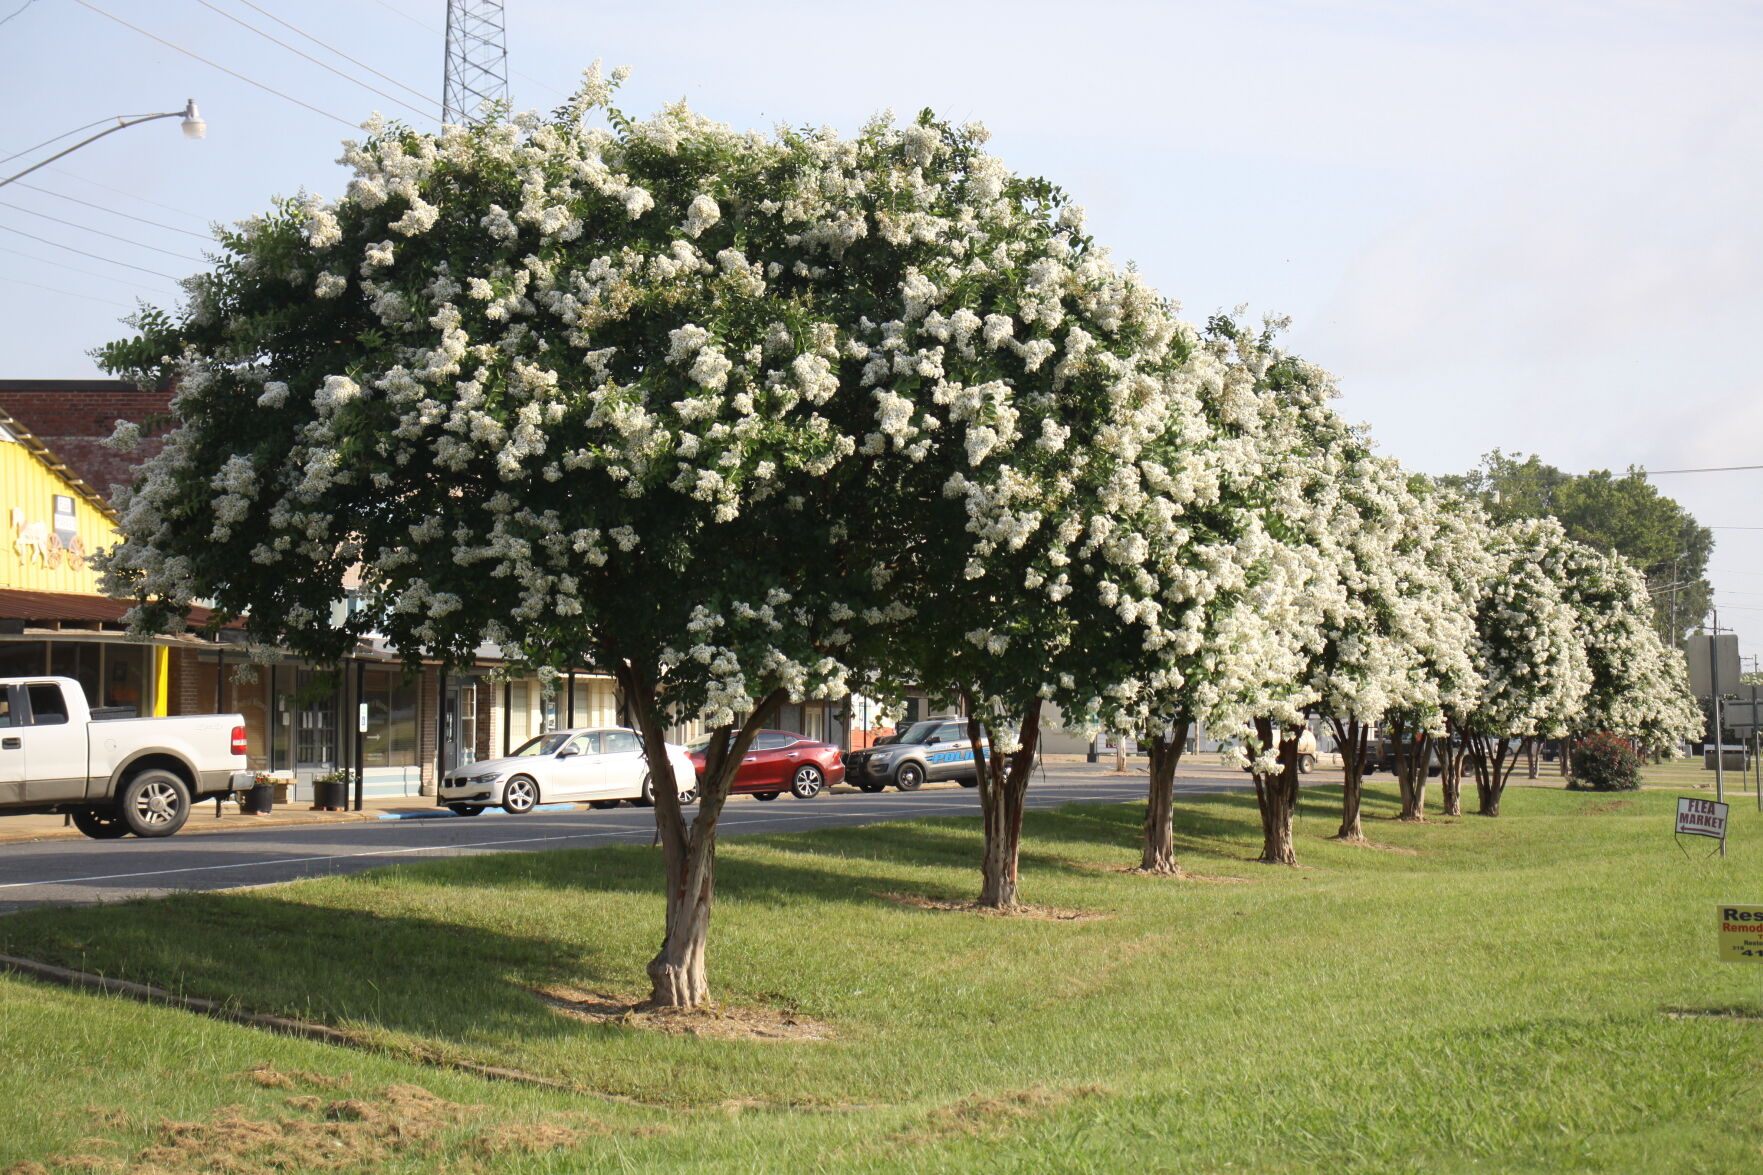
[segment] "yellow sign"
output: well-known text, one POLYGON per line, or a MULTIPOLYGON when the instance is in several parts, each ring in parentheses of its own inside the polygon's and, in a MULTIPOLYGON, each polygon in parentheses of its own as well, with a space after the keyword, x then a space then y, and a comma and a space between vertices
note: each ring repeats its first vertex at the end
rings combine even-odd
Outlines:
POLYGON ((1763 963, 1763 905, 1738 905, 1724 904, 1719 907, 1718 933, 1719 957, 1722 961, 1763 963))

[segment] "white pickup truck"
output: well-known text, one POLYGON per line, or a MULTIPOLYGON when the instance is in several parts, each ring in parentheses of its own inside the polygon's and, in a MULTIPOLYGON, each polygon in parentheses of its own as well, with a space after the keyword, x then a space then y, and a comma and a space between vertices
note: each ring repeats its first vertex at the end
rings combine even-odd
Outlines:
POLYGON ((96 839, 170 836, 184 825, 196 800, 213 798, 250 786, 252 777, 246 770, 246 732, 241 714, 140 718, 91 711, 81 685, 70 678, 0 678, 0 814, 67 813, 81 832, 96 839))

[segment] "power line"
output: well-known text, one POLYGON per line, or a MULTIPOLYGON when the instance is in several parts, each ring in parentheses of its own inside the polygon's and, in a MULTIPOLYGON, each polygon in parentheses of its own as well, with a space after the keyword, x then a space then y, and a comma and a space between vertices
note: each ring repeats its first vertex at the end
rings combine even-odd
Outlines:
POLYGON ((113 215, 129 219, 173 232, 179 233, 212 243, 211 235, 169 225, 143 217, 121 212, 105 206, 21 181, 15 181, 16 186, 29 189, 40 193, 86 206, 113 215))
POLYGON ((4 18, 0 18, 0 25, 7 23, 22 13, 33 4, 37 0, 24 0, 24 3, 17 9, 4 18))
POLYGON ((62 167, 51 167, 46 170, 119 195, 174 213, 200 223, 206 223, 204 218, 179 207, 164 204, 139 195, 133 192, 74 173, 62 167))
POLYGON ((0 201, 0 207, 8 208, 67 226, 76 228, 141 248, 147 249, 181 259, 199 262, 205 260, 200 257, 186 254, 136 241, 130 238, 111 233, 69 220, 43 213, 5 201, 0 201))
POLYGON ((175 282, 182 280, 173 275, 82 250, 5 225, 0 224, 0 231, 10 232, 48 245, 94 259, 155 275, 175 282))
POLYGON ((361 80, 246 22, 240 18, 219 8, 208 0, 196 0, 197 3, 248 30, 344 79, 409 110, 421 117, 429 117, 427 113, 412 106, 406 101, 361 80))
POLYGON ((118 307, 126 309, 132 309, 129 304, 63 289, 5 275, 0 275, 0 279, 16 284, 118 307))
POLYGON ((238 0, 248 7, 288 29, 382 79, 418 97, 439 109, 441 104, 429 95, 382 72, 302 30, 249 0, 238 0))
POLYGON ((1763 465, 1740 465, 1736 466, 1692 468, 1679 469, 1642 471, 1643 476, 1649 477, 1658 475, 1754 470, 1763 469, 1763 465))
POLYGON ((354 129, 358 129, 356 124, 342 117, 275 89, 245 75, 241 74, 149 32, 98 7, 89 0, 74 0, 78 4, 129 28, 165 46, 219 70, 248 84, 354 129))
POLYGON ((42 257, 6 246, 0 246, 0 252, 5 252, 43 264, 54 266, 57 270, 70 273, 79 273, 130 286, 164 296, 175 296, 174 292, 163 287, 145 284, 96 271, 88 270, 61 262, 42 257))
POLYGON ((6 162, 35 151, 76 134, 112 120, 110 115, 84 125, 60 134, 33 146, 0 158, 0 163, 6 162))

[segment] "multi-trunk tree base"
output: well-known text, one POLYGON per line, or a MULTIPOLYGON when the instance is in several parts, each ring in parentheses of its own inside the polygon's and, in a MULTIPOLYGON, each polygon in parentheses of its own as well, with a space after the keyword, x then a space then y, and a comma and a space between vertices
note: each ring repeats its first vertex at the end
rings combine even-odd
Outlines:
POLYGON ((1187 723, 1181 723, 1148 739, 1149 777, 1140 872, 1164 876, 1179 876, 1181 871, 1175 861, 1173 823, 1174 777, 1186 741, 1187 723))
MULTIPOLYGON (((1296 865, 1294 825, 1299 789, 1298 734, 1287 736, 1281 730, 1278 740, 1280 770, 1272 775, 1254 774, 1254 783, 1264 836, 1263 850, 1258 862, 1267 864, 1296 865)), ((1270 719, 1255 719, 1257 734, 1263 747, 1274 745, 1275 727, 1270 719)))

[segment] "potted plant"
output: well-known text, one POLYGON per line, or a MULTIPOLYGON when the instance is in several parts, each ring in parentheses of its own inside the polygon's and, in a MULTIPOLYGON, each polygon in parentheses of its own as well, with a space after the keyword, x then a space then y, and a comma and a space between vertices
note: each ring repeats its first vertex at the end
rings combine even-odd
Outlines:
POLYGON ((271 814, 276 797, 275 780, 265 772, 258 772, 253 774, 253 785, 241 792, 240 801, 241 809, 244 814, 259 815, 271 814))
POLYGON ((314 798, 313 807, 319 810, 342 811, 347 809, 354 774, 348 769, 339 769, 313 778, 314 798))

